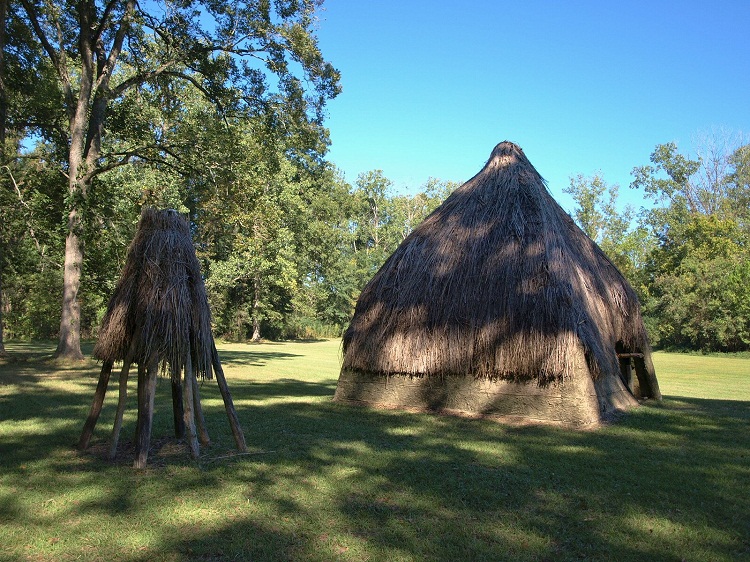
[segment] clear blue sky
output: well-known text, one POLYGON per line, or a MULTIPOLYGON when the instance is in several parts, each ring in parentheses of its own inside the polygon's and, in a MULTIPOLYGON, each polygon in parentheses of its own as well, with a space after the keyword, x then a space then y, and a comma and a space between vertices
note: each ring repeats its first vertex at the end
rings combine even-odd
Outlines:
POLYGON ((561 193, 572 175, 600 172, 608 183, 619 183, 622 200, 639 206, 641 197, 629 188, 632 167, 646 164, 656 144, 675 141, 682 152, 692 153, 695 136, 722 127, 736 134, 750 135, 750 0, 720 1, 530 1, 326 0, 320 19, 318 34, 322 54, 341 72, 343 92, 329 104, 327 123, 332 141, 329 157, 353 184, 360 172, 381 168, 400 192, 416 190, 430 177, 464 182, 481 169, 495 144, 506 139, 517 143, 548 182, 551 192, 566 209, 573 210, 569 197, 561 193))

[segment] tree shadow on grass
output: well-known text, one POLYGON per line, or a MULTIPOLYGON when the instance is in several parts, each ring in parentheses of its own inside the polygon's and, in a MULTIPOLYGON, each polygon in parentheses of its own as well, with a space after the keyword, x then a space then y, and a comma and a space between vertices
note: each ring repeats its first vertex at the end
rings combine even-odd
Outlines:
MULTIPOLYGON (((467 559, 520 560, 616 559, 620 560, 737 559, 750 554, 747 532, 748 517, 737 494, 749 462, 726 457, 737 449, 731 437, 706 445, 702 428, 679 428, 680 412, 669 413, 660 439, 638 434, 659 409, 648 407, 620 425, 595 432, 574 432, 546 427, 508 427, 490 422, 349 407, 326 402, 317 404, 296 403, 247 408, 242 414, 243 422, 256 430, 247 435, 252 447, 273 453, 253 460, 236 457, 214 471, 248 489, 252 499, 275 515, 271 527, 277 531, 296 529, 283 537, 278 555, 299 560, 358 559, 374 552, 388 559, 429 560, 467 559), (719 462, 724 475, 717 479, 714 469, 719 462)), ((239 543, 231 537, 248 537, 262 521, 243 515, 212 532, 183 541, 165 538, 164 551, 208 552, 213 541, 221 542, 226 555, 258 557, 253 543, 239 543)), ((698 404, 708 425, 715 413, 708 400, 698 404)), ((746 420, 742 414, 724 421, 741 425, 746 420)))
POLYGON ((541 426, 514 427, 486 421, 339 405, 324 398, 333 394, 335 380, 313 383, 291 379, 263 382, 241 380, 229 381, 251 454, 236 454, 219 393, 212 381, 205 381, 201 391, 212 443, 195 462, 172 436, 169 384, 159 384, 149 469, 133 471, 128 447, 135 421, 131 410, 123 429, 122 454, 112 463, 103 457, 114 414, 113 400, 106 402, 90 453, 73 451, 93 393, 93 380, 69 390, 44 380, 25 385, 0 404, 0 521, 43 537, 48 517, 70 522, 55 560, 91 555, 86 549, 100 525, 118 527, 136 536, 147 526, 149 540, 141 547, 124 547, 100 535, 99 558, 187 560, 223 559, 284 560, 380 559, 405 560, 578 560, 582 559, 653 560, 736 560, 750 557, 749 522, 743 495, 749 470, 747 425, 750 418, 747 403, 675 397, 634 411, 617 424, 595 431, 579 432, 541 426))
POLYGON ((300 355, 285 352, 265 351, 246 351, 226 350, 222 349, 219 354, 222 365, 233 365, 242 366, 246 365, 255 366, 265 366, 269 360, 286 359, 300 357, 300 355))

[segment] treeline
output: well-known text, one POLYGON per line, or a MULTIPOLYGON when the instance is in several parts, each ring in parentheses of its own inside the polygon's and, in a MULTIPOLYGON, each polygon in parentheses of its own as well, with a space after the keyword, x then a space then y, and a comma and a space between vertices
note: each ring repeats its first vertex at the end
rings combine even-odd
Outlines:
MULTIPOLYGON (((143 205, 176 209, 189 218, 206 281, 217 335, 235 340, 338 336, 348 322, 359 291, 405 236, 457 186, 434 178, 407 194, 399 194, 379 170, 362 173, 350 184, 325 157, 330 138, 324 124, 326 102, 339 94, 339 74, 318 49, 314 30, 319 1, 233 3, 193 0, 168 5, 169 9, 144 11, 137 2, 103 3, 97 0, 0 2, 0 178, 0 354, 4 338, 58 338, 58 356, 80 358, 80 338, 93 337, 112 293, 143 205)), ((623 271, 640 294, 653 342, 663 347, 732 351, 750 349, 750 244, 749 207, 750 147, 717 143, 693 160, 668 143, 655 148, 649 165, 635 167, 632 187, 651 199, 648 210, 620 209, 616 189, 599 176, 573 178, 567 189, 576 202, 573 217, 623 271)))
POLYGON ((715 351, 750 351, 750 145, 734 142, 726 134, 716 134, 703 140, 698 157, 692 158, 680 153, 674 143, 658 145, 651 155, 649 164, 633 168, 631 188, 639 191, 651 204, 637 211, 632 208, 618 209, 618 186, 608 185, 600 176, 572 178, 567 190, 577 203, 572 217, 597 242, 629 280, 638 292, 652 344, 669 349, 715 351))
MULTIPOLYGON (((217 334, 231 340, 337 337, 349 321, 359 291, 396 247, 458 184, 430 179, 414 194, 398 194, 380 170, 363 173, 351 184, 332 165, 322 164, 311 171, 280 155, 272 166, 255 157, 240 176, 204 151, 201 164, 210 172, 203 187, 141 161, 100 176, 88 205, 83 238, 86 252, 79 296, 82 336, 93 338, 116 281, 143 205, 176 208, 190 217, 197 251, 203 266, 217 334)), ((574 219, 605 251, 638 291, 653 344, 666 348, 725 351, 750 350, 750 145, 692 160, 678 152, 672 143, 655 148, 650 165, 635 167, 632 187, 651 200, 648 208, 638 210, 618 205, 618 186, 607 184, 600 174, 592 177, 574 176, 566 190, 575 200, 574 219)), ((57 338, 61 306, 65 228, 64 191, 55 186, 56 170, 44 162, 45 145, 17 161, 13 187, 2 192, 3 314, 7 338, 57 338)), ((245 155, 259 148, 250 134, 229 144, 242 147, 245 155)))
MULTIPOLYGON (((96 177, 85 207, 81 238, 85 253, 78 296, 82 338, 94 338, 121 269, 143 205, 176 209, 190 218, 195 246, 203 268, 217 335, 232 340, 338 337, 349 320, 358 292, 397 246, 458 184, 429 178, 416 194, 399 194, 379 169, 360 174, 351 184, 328 162, 306 167, 282 154, 266 162, 252 133, 221 141, 242 151, 235 163, 228 163, 206 145, 199 156, 207 174, 199 181, 140 160, 96 177)), ((20 154, 13 170, 13 189, 5 189, 0 196, 3 216, 1 235, 3 267, 3 318, 6 338, 58 338, 64 278, 66 192, 59 185, 58 170, 44 162, 45 144, 41 142, 34 151, 20 154)))

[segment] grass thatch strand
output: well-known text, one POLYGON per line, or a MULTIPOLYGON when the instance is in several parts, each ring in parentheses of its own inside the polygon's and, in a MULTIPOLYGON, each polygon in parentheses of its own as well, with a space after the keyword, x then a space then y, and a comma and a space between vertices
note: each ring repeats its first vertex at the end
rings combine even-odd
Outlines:
POLYGON ((650 350, 635 292, 597 245, 582 232, 548 192, 545 182, 517 145, 505 141, 496 147, 484 168, 447 198, 395 251, 361 293, 352 322, 344 336, 344 368, 374 373, 425 376, 468 374, 481 377, 521 380, 537 379, 541 384, 571 376, 574 350, 583 348, 593 377, 619 371, 615 349, 617 341, 628 350, 650 350))
POLYGON ((136 236, 129 247, 124 268, 103 320, 94 352, 96 358, 106 361, 124 360, 130 352, 132 362, 147 365, 155 353, 165 370, 168 366, 172 376, 178 376, 185 366, 187 354, 192 353, 192 365, 205 378, 212 378, 212 349, 211 316, 204 284, 186 220, 174 210, 160 211, 144 207, 138 226, 136 236))

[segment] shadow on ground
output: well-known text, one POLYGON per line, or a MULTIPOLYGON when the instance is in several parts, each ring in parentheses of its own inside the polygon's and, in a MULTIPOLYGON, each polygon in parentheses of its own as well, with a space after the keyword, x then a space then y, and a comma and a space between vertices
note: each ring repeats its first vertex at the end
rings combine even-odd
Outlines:
MULTIPOLYGON (((53 551, 36 545, 40 559, 217 560, 222 559, 275 560, 606 560, 737 560, 750 558, 750 522, 745 503, 750 464, 747 452, 750 406, 743 402, 668 397, 662 405, 646 405, 617 424, 598 431, 578 432, 540 426, 509 427, 494 422, 343 406, 331 402, 336 380, 314 383, 292 379, 267 381, 229 380, 250 451, 247 455, 236 454, 216 384, 207 380, 201 389, 212 443, 197 462, 190 459, 183 445, 171 436, 171 403, 167 381, 159 384, 149 470, 131 470, 134 415, 126 416, 121 452, 114 461, 106 461, 106 444, 114 414, 113 401, 106 404, 90 450, 84 454, 73 450, 93 393, 96 377, 54 381, 7 364, 0 366, 0 520, 7 529, 25 529, 43 543, 47 513, 66 523, 67 533, 53 551), (145 540, 142 548, 108 543, 105 537, 117 527, 145 540), (89 550, 97 533, 101 540, 95 550, 89 550)), ((232 357, 222 352, 225 361, 259 361, 251 352, 232 357)), ((20 530, 18 557, 26 538, 20 530)))

